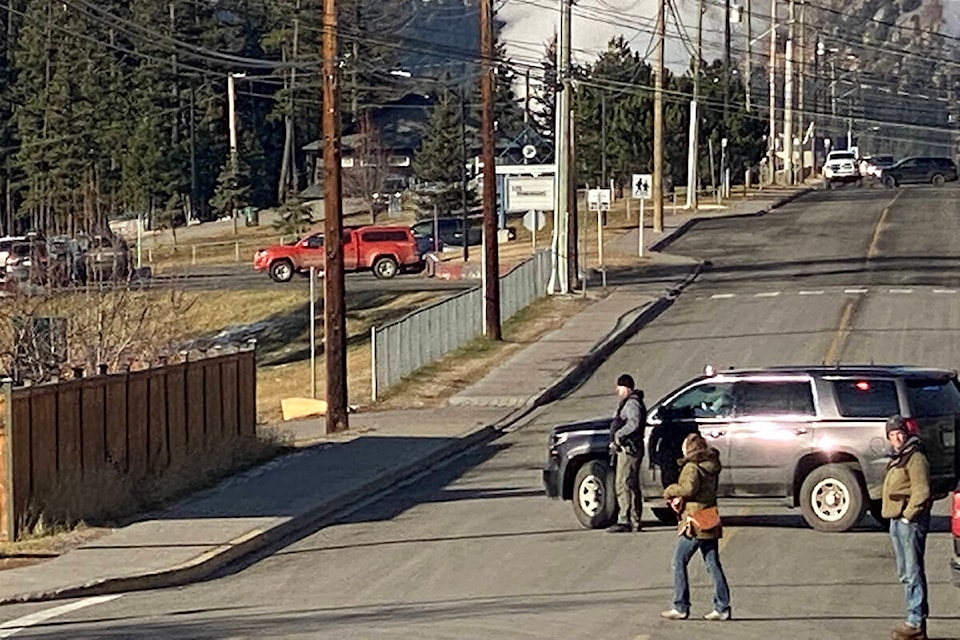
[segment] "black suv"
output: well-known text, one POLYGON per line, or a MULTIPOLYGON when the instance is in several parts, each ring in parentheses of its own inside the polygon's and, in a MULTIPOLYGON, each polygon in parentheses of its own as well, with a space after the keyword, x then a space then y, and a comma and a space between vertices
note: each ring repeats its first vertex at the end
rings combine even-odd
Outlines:
MULTIPOLYGON (((442 217, 437 219, 436 224, 439 232, 440 246, 464 246, 464 220, 459 217, 442 217)), ((430 218, 419 221, 411 227, 414 236, 420 241, 428 241, 432 244, 434 232, 434 220, 430 218)), ((482 245, 482 229, 478 226, 472 226, 468 218, 466 237, 468 246, 482 245)))
MULTIPOLYGON (((663 487, 675 479, 679 447, 684 435, 698 430, 719 453, 723 468, 717 493, 721 498, 764 499, 800 508, 807 524, 821 531, 844 531, 853 527, 867 509, 881 523, 880 499, 888 452, 884 424, 890 415, 902 414, 924 443, 930 461, 932 492, 941 499, 957 485, 956 439, 960 420, 960 392, 955 371, 915 368, 911 366, 782 367, 714 372, 691 380, 650 407, 645 440, 647 456, 641 468, 641 492, 656 517, 667 524, 676 520, 661 498, 663 487)), ((598 420, 554 427, 548 441, 548 461, 542 473, 547 496, 572 500, 575 514, 585 528, 607 527, 616 517, 613 473, 608 460, 609 418, 598 420)))
POLYGON ((885 186, 892 188, 902 184, 917 184, 926 183, 941 186, 946 182, 959 180, 956 163, 949 158, 929 157, 911 157, 906 158, 887 168, 880 169, 875 175, 882 181, 885 186))

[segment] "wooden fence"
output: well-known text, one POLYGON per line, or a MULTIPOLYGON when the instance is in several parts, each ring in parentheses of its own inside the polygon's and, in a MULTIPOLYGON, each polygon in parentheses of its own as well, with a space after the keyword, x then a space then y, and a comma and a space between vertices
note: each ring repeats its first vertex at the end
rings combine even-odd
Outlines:
POLYGON ((12 389, 5 384, 0 399, 0 540, 14 540, 44 520, 99 519, 135 506, 134 502, 174 495, 196 483, 198 474, 209 473, 212 467, 229 465, 234 457, 256 440, 256 366, 254 350, 241 352, 123 374, 106 375, 32 387, 12 389))

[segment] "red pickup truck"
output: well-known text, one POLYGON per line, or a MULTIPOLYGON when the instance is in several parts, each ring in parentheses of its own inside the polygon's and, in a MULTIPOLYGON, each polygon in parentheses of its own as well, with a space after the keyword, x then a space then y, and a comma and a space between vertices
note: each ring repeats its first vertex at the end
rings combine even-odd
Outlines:
MULTIPOLYGON (((411 270, 421 265, 421 257, 414 237, 409 228, 394 226, 361 226, 344 228, 342 244, 345 271, 372 271, 377 278, 390 279, 402 270, 411 270)), ((315 233, 304 238, 293 245, 280 245, 259 249, 254 256, 254 271, 266 271, 275 282, 289 282, 295 273, 308 271, 311 267, 323 269, 325 265, 324 238, 323 233, 315 233)))

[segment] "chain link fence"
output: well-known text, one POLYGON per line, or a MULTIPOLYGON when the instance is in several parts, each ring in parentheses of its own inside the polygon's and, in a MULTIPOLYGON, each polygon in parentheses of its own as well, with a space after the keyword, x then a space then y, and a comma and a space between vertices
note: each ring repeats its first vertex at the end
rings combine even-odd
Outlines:
MULTIPOLYGON (((372 362, 372 395, 375 402, 380 392, 422 367, 463 346, 484 333, 484 296, 480 285, 432 305, 418 310, 398 320, 382 326, 371 328, 372 362)), ((501 321, 507 321, 528 305, 546 294, 551 271, 551 251, 540 251, 513 269, 500 279, 501 309, 501 321)))

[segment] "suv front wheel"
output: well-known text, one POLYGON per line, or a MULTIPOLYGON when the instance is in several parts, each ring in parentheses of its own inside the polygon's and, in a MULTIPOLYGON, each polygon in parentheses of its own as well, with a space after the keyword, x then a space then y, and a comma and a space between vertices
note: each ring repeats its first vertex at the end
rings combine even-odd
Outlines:
POLYGON ((802 514, 807 523, 816 530, 827 532, 840 532, 849 530, 858 522, 862 515, 865 507, 863 484, 858 474, 847 466, 839 464, 828 464, 812 470, 803 481, 800 492, 800 505, 802 514))
POLYGON ((605 463, 599 460, 590 460, 580 467, 575 477, 573 489, 573 506, 575 515, 583 527, 596 529, 608 526, 613 522, 617 512, 614 481, 615 472, 605 463))

